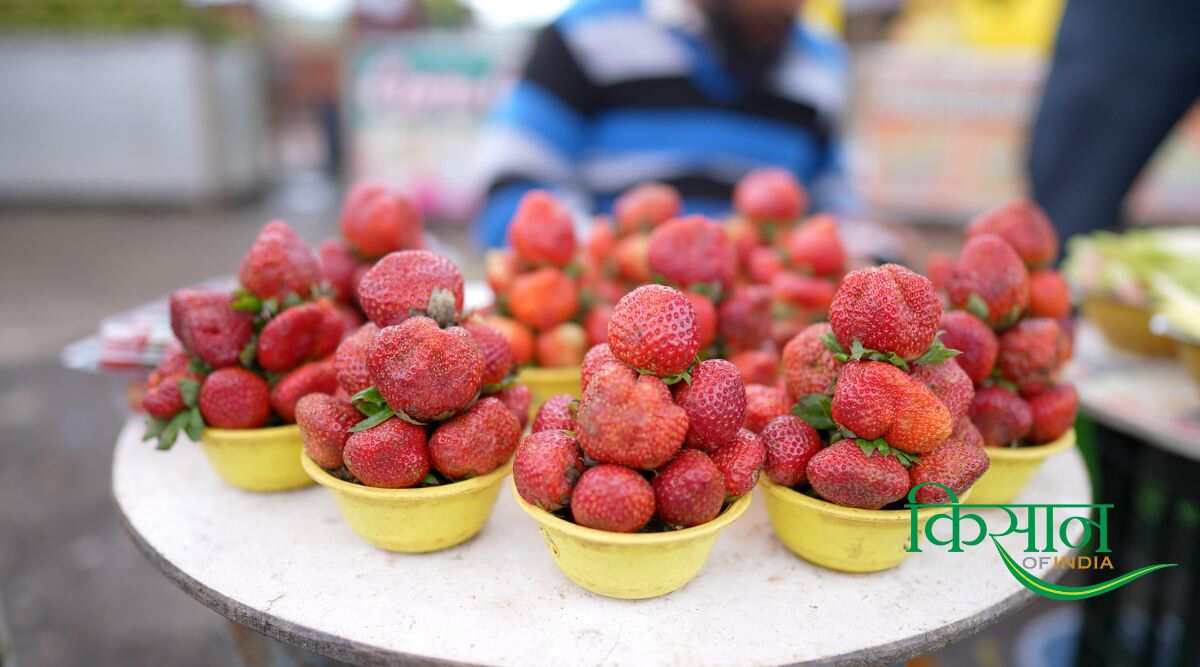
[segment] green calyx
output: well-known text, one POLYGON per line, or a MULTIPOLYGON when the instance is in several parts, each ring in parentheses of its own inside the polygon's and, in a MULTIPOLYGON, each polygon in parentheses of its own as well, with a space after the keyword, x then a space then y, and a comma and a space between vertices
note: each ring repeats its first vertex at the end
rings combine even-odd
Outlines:
POLYGON ((153 440, 157 441, 156 449, 163 451, 171 449, 177 440, 180 433, 185 433, 191 441, 199 441, 205 426, 198 407, 193 405, 184 409, 168 420, 159 419, 151 416, 147 416, 143 441, 153 440))
POLYGON ((974 315, 985 323, 989 321, 989 309, 987 303, 979 294, 972 292, 969 296, 965 305, 965 309, 969 312, 974 315))
POLYGON ((792 414, 802 419, 815 429, 819 431, 834 429, 836 424, 831 415, 831 397, 826 394, 815 393, 802 396, 792 408, 792 414))
POLYGON ((854 340, 849 351, 845 350, 837 340, 832 332, 827 332, 822 338, 822 342, 831 353, 835 360, 842 362, 859 361, 867 360, 889 363, 905 371, 909 371, 909 363, 901 356, 893 352, 885 352, 866 348, 858 338, 854 340))
POLYGON ((864 454, 869 457, 878 453, 883 456, 894 456, 905 468, 909 467, 920 461, 919 457, 908 453, 890 446, 883 438, 877 438, 873 440, 869 440, 862 438, 854 438, 854 440, 864 454))
POLYGON ((701 359, 699 354, 697 354, 687 369, 677 374, 666 376, 659 376, 652 371, 645 369, 637 369, 638 375, 649 375, 657 377, 666 385, 672 385, 677 383, 683 381, 690 385, 692 378, 691 374, 696 365, 700 363, 701 359))
POLYGON ((393 417, 418 426, 426 426, 425 422, 418 421, 401 411, 395 410, 389 406, 376 387, 372 386, 357 393, 351 397, 351 403, 366 417, 348 430, 353 433, 367 430, 384 422, 393 417))
POLYGON ((940 340, 941 332, 939 332, 928 350, 914 361, 913 364, 926 365, 932 365, 937 364, 952 358, 960 354, 960 351, 948 347, 940 340))
POLYGON ((458 320, 457 302, 454 295, 450 290, 438 287, 431 291, 426 308, 426 314, 437 322, 440 327, 444 328, 455 325, 458 320))

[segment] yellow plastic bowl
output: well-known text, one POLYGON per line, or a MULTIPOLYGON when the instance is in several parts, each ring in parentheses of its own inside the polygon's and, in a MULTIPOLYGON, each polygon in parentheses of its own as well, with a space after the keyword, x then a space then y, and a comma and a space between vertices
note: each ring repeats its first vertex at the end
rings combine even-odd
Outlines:
POLYGON ((421 553, 447 549, 471 539, 481 530, 491 515, 502 481, 511 471, 511 462, 486 475, 440 486, 405 489, 386 489, 369 487, 344 481, 332 476, 309 458, 306 453, 301 453, 299 459, 304 471, 317 483, 331 490, 343 516, 354 532, 374 546, 389 551, 409 553, 421 553))
POLYGON ((662 596, 681 588, 695 577, 703 567, 720 531, 743 514, 751 502, 750 493, 733 502, 721 515, 707 523, 682 530, 656 533, 617 533, 592 529, 569 522, 523 501, 513 483, 512 492, 519 506, 537 522, 540 531, 559 569, 572 581, 587 590, 600 595, 621 599, 641 599, 662 596))
POLYGON ((313 484, 296 459, 304 447, 299 429, 296 424, 258 429, 228 429, 206 428, 202 433, 200 444, 212 467, 225 482, 239 489, 258 492, 273 492, 300 488, 313 484))
POLYGON ((1108 343, 1121 350, 1135 354, 1147 356, 1172 356, 1176 350, 1176 342, 1170 338, 1153 333, 1149 325, 1153 313, 1150 309, 1125 304, 1112 299, 1097 297, 1089 297, 1083 301, 1081 309, 1085 317, 1100 329, 1108 343))
POLYGON ((525 367, 519 371, 517 379, 518 383, 528 386, 531 392, 531 418, 545 401, 555 395, 562 394, 569 394, 577 398, 581 398, 580 366, 573 367, 551 368, 525 367))
MULTIPOLYGON (((760 482, 765 492, 768 516, 777 537, 794 554, 817 565, 833 570, 855 573, 876 572, 899 566, 910 553, 906 551, 911 533, 910 510, 867 510, 840 506, 773 483, 764 475, 760 482)), ((950 511, 946 508, 918 509, 919 530, 923 530, 925 523, 933 516, 950 511)), ((966 493, 959 495, 959 502, 964 502, 973 491, 969 488, 966 493)))
POLYGON ((1013 448, 1005 447, 984 447, 990 459, 990 467, 972 488, 972 502, 984 504, 1005 503, 1011 502, 1024 488, 1033 475, 1042 465, 1047 458, 1073 447, 1075 443, 1075 430, 1071 429, 1057 440, 1040 445, 1013 448))

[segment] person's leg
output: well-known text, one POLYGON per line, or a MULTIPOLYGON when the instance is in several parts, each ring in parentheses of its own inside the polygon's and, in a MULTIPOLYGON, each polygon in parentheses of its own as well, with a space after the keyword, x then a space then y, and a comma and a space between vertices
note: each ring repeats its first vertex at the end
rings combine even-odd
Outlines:
POLYGON ((1191 0, 1146 0, 1144 4, 1109 0, 1070 0, 1063 18, 1052 64, 1033 129, 1030 156, 1030 174, 1034 199, 1045 209, 1063 237, 1118 225, 1122 220, 1125 196, 1160 143, 1196 100, 1200 89, 1200 63, 1195 45, 1198 14, 1191 0))

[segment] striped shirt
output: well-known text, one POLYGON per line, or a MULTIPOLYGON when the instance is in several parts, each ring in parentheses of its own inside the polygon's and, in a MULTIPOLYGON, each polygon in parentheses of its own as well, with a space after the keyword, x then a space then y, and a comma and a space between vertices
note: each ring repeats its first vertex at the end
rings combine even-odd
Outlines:
POLYGON ((734 183, 750 169, 769 165, 789 168, 809 189, 817 210, 836 210, 846 199, 838 128, 845 104, 847 61, 841 45, 796 23, 784 53, 753 90, 727 72, 705 34, 704 17, 688 0, 580 0, 536 36, 523 75, 489 117, 477 169, 487 194, 476 227, 484 246, 503 246, 509 221, 521 196, 531 188, 549 188, 580 209, 608 213, 617 195, 635 184, 653 179, 678 188, 688 213, 726 214, 734 183))

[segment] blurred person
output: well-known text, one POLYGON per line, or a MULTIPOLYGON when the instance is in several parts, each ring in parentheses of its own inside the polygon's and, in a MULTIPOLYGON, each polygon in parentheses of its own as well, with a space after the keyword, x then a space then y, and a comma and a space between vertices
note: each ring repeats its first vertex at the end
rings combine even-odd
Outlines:
POLYGON ((533 188, 551 189, 581 210, 608 212, 616 196, 633 185, 654 179, 679 189, 686 213, 726 214, 735 182, 750 169, 766 166, 786 167, 808 187, 814 209, 845 213, 854 204, 844 174, 838 128, 846 100, 847 61, 840 44, 801 25, 797 19, 804 0, 580 0, 537 34, 522 77, 490 117, 478 165, 488 189, 476 229, 484 246, 503 246, 509 221, 522 194, 533 188))
POLYGON ((1034 198, 1047 212, 1063 237, 1117 226, 1123 221, 1126 196, 1140 173, 1175 124, 1200 98, 1200 3, 1195 0, 1069 0, 1062 17, 1051 66, 1032 133, 1029 166, 1034 198))

